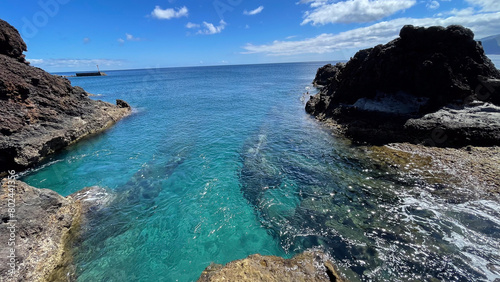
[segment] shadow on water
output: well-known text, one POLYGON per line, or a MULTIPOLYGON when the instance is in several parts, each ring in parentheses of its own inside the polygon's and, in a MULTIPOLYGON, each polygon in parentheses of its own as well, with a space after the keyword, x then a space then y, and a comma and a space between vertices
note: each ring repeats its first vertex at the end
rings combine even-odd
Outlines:
MULTIPOLYGON (((258 132, 248 139, 241 153, 242 167, 240 173, 240 182, 242 193, 248 202, 252 205, 259 220, 278 241, 287 253, 296 253, 315 246, 320 246, 327 251, 353 280, 427 280, 432 279, 457 280, 490 280, 500 275, 499 241, 495 231, 500 229, 500 222, 483 211, 477 213, 467 204, 455 205, 445 199, 441 199, 427 193, 422 181, 391 172, 364 160, 361 150, 344 143, 341 139, 316 143, 313 138, 306 137, 298 138, 294 133, 278 135, 271 132, 287 132, 286 130, 273 128, 282 126, 271 118, 258 132)), ((480 209, 485 209, 481 201, 475 201, 480 209)), ((485 204, 499 207, 498 203, 489 202, 485 204)), ((498 218, 500 214, 498 210, 492 213, 498 218)))
MULTIPOLYGON (((103 207, 88 214, 89 219, 83 227, 82 233, 75 245, 77 255, 99 254, 101 252, 106 252, 107 245, 106 241, 111 238, 115 238, 131 230, 137 226, 144 217, 152 217, 158 207, 157 199, 162 191, 168 186, 166 182, 179 166, 183 164, 186 158, 186 149, 176 154, 172 155, 166 160, 153 160, 143 165, 130 179, 126 184, 116 189, 112 193, 114 197, 110 203, 103 207)), ((90 261, 93 259, 78 257, 77 260, 84 261, 90 261)), ((115 279, 112 272, 109 277, 115 279)), ((176 193, 169 190, 168 193, 176 193)), ((83 271, 82 268, 76 271, 83 271)))
POLYGON ((152 162, 144 164, 140 170, 132 176, 132 178, 123 186, 116 189, 120 204, 123 204, 123 199, 128 204, 134 206, 140 203, 154 205, 155 199, 161 192, 163 185, 162 185, 175 170, 180 165, 184 162, 185 158, 184 156, 177 155, 172 157, 165 165, 152 162))

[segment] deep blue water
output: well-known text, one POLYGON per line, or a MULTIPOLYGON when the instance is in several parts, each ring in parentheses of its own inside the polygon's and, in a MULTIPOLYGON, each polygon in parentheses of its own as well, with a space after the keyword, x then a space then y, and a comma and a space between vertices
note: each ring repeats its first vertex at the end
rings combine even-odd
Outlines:
POLYGON ((82 238, 74 245, 77 281, 194 281, 211 262, 225 263, 256 253, 289 257, 307 248, 318 247, 329 253, 347 276, 353 280, 429 280, 433 278, 445 280, 494 280, 500 277, 500 211, 498 202, 473 197, 462 201, 453 201, 431 193, 425 181, 373 165, 365 157, 364 150, 333 134, 304 112, 304 92, 314 93, 311 82, 320 63, 284 64, 108 71, 106 77, 71 78, 73 85, 80 86, 100 99, 114 103, 115 99, 125 99, 134 109, 134 113, 103 133, 83 140, 48 160, 46 164, 24 175, 23 180, 36 187, 48 187, 66 196, 88 186, 102 186, 112 191, 114 199, 109 206, 94 213, 90 224, 84 226, 82 238))

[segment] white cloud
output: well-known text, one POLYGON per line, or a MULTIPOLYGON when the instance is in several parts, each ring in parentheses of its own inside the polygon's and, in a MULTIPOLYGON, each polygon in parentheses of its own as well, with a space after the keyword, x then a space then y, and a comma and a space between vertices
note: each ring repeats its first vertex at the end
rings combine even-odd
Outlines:
POLYGON ((244 10, 243 14, 246 15, 254 15, 258 14, 262 12, 264 8, 264 6, 259 6, 259 7, 255 9, 250 11, 244 10))
POLYGON ((486 12, 488 11, 489 12, 500 11, 500 2, 499 4, 498 0, 465 0, 469 3, 475 6, 481 7, 481 10, 486 12))
POLYGON ((117 39, 117 40, 122 46, 125 42, 125 40, 121 38, 117 39))
POLYGON ((209 35, 214 34, 221 33, 227 24, 222 20, 221 19, 218 26, 214 26, 214 24, 205 22, 203 22, 204 29, 198 31, 197 34, 205 34, 209 35))
POLYGON ((302 0, 297 3, 301 4, 305 4, 312 3, 309 5, 313 8, 319 7, 327 3, 328 3, 329 0, 302 0))
POLYGON ((477 38, 482 38, 493 34, 497 34, 500 29, 500 12, 495 13, 482 13, 473 15, 453 16, 446 18, 423 18, 419 19, 411 18, 400 18, 389 21, 380 22, 366 27, 354 29, 336 34, 322 34, 318 36, 298 41, 275 41, 269 44, 261 45, 246 44, 242 49, 245 49, 244 54, 250 54, 259 53, 268 55, 279 56, 306 54, 319 54, 328 53, 340 50, 351 49, 358 49, 370 47, 380 44, 386 43, 391 40, 398 37, 399 32, 402 27, 407 24, 411 24, 417 26, 432 26, 436 25, 445 26, 456 24, 463 25, 473 30, 477 38))
POLYGON ((310 7, 314 9, 305 13, 303 22, 300 24, 304 25, 310 23, 314 25, 323 25, 331 23, 360 23, 376 21, 391 15, 399 11, 407 9, 416 4, 416 0, 351 0, 336 2, 321 0, 304 0, 298 3, 310 4, 310 7))
POLYGON ((199 24, 195 24, 195 23, 188 22, 186 25, 186 28, 190 29, 195 28, 199 28, 200 26, 199 24))
POLYGON ((91 39, 87 37, 86 36, 83 40, 83 43, 86 44, 90 43, 91 41, 91 39))
POLYGON ((52 68, 56 67, 61 68, 85 68, 89 67, 94 69, 96 65, 108 67, 114 67, 123 65, 123 60, 103 59, 26 59, 33 65, 43 68, 48 68, 46 67, 52 68))
POLYGON ((434 10, 439 8, 440 7, 440 3, 436 1, 431 1, 427 3, 426 6, 429 9, 434 10))
POLYGON ((164 19, 168 20, 174 18, 187 17, 188 15, 188 10, 186 6, 181 7, 176 10, 172 8, 166 9, 161 9, 161 7, 160 6, 156 6, 154 10, 150 14, 155 18, 160 19, 164 19))
POLYGON ((461 9, 459 10, 455 8, 449 11, 443 13, 439 13, 437 16, 441 17, 445 15, 462 16, 460 17, 466 16, 470 16, 474 15, 475 11, 473 7, 467 7, 469 8, 461 9))
POLYGON ((26 60, 30 62, 30 64, 34 65, 38 65, 43 64, 44 60, 45 59, 28 59, 26 60))
POLYGON ((131 41, 141 41, 144 39, 135 37, 134 36, 128 33, 126 33, 126 40, 131 41))

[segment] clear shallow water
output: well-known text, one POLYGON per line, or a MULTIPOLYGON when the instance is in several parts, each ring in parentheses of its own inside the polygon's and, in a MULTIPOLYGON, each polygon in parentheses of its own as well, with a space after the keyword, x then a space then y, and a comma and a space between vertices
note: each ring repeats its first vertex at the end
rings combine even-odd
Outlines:
POLYGON ((347 275, 354 280, 470 280, 492 281, 500 277, 500 205, 495 201, 472 197, 457 202, 435 195, 424 181, 374 164, 366 160, 362 150, 335 136, 303 111, 302 93, 312 91, 310 83, 320 63, 289 64, 119 71, 108 72, 108 77, 72 78, 72 82, 103 100, 113 102, 117 98, 127 100, 134 108, 134 113, 104 133, 84 140, 55 156, 43 166, 25 175, 22 179, 35 187, 48 187, 66 196, 85 187, 97 185, 114 191, 116 198, 108 207, 97 212, 75 248, 78 281, 194 281, 211 262, 224 263, 256 253, 289 257, 307 248, 319 247, 329 252, 347 275))

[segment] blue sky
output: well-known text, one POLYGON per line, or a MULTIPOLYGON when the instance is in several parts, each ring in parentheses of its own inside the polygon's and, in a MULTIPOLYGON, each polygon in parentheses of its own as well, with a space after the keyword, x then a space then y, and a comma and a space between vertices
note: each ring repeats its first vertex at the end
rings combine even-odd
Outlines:
POLYGON ((18 29, 28 45, 27 59, 34 65, 52 72, 63 71, 94 70, 97 63, 103 70, 163 67, 308 61, 324 61, 347 60, 359 49, 387 42, 397 37, 400 29, 405 23, 422 26, 460 24, 470 27, 475 33, 477 39, 500 33, 500 5, 497 0, 323 0, 272 1, 266 0, 211 0, 207 1, 155 0, 1 0, 0 5, 0 18, 7 21, 18 29))

